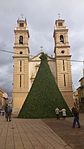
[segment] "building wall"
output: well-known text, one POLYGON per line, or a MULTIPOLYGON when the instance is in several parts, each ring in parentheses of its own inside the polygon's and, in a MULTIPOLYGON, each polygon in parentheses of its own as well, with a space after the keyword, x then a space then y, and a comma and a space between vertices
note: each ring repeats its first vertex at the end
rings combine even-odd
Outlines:
POLYGON ((84 114, 84 76, 78 81, 80 82, 80 86, 77 90, 78 92, 78 96, 79 102, 80 112, 83 112, 84 114))
POLYGON ((3 94, 2 90, 0 90, 0 107, 1 109, 2 105, 3 94))
POLYGON ((14 114, 18 114, 24 102, 29 90, 29 44, 28 46, 29 42, 29 34, 26 20, 22 18, 19 18, 17 22, 17 26, 14 30, 15 35, 14 48, 14 54, 13 58, 14 60, 13 77, 13 112, 14 114))
POLYGON ((68 30, 66 26, 65 25, 65 21, 60 19, 58 20, 56 20, 55 25, 54 34, 53 34, 55 45, 54 51, 55 55, 56 63, 56 77, 58 86, 61 92, 69 107, 72 107, 73 105, 73 98, 72 83, 71 65, 71 61, 70 48, 68 40, 68 30))
MULTIPOLYGON (((39 68, 40 62, 40 57, 41 53, 31 58, 29 55, 29 32, 27 26, 27 24, 25 20, 18 20, 17 26, 14 31, 15 35, 14 52, 14 69, 13 76, 14 80, 13 89, 13 110, 15 114, 18 114, 28 94, 36 75, 39 68), (22 36, 23 36, 24 39, 24 43, 23 44, 19 44, 19 37, 22 36), (20 22, 23 22, 25 26, 22 28, 19 26, 20 22), (21 71, 20 68, 21 66, 19 65, 22 65, 21 71), (22 54, 19 53, 22 52, 22 54)), ((54 58, 48 56, 48 63, 50 67, 51 71, 60 90, 69 107, 71 108, 73 104, 72 84, 71 63, 70 60, 71 59, 69 42, 68 41, 68 30, 64 24, 64 20, 57 20, 55 25, 54 36, 55 46, 54 50, 55 56, 54 58), (60 35, 63 35, 64 39, 64 43, 62 42, 60 42, 60 35), (62 27, 58 25, 59 23, 63 23, 62 27)))
POLYGON ((3 109, 5 105, 6 101, 6 98, 8 98, 7 92, 6 94, 1 88, 0 90, 0 108, 3 109))

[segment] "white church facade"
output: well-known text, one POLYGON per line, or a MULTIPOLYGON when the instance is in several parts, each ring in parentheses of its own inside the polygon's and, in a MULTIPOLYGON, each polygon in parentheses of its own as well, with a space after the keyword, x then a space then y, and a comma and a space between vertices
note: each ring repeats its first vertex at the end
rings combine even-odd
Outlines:
MULTIPOLYGON (((14 55, 13 57, 14 61, 13 76, 13 112, 16 114, 18 114, 23 104, 30 89, 35 77, 39 67, 41 61, 40 58, 41 53, 33 57, 30 56, 29 43, 29 30, 28 28, 26 19, 22 18, 19 18, 17 21, 17 25, 15 29, 14 30, 15 35, 14 48, 14 55)), ((48 63, 50 67, 51 71, 60 90, 63 96, 69 107, 72 107, 73 103, 73 99, 72 82, 71 66, 71 62, 70 47, 68 39, 68 29, 65 25, 65 21, 61 19, 57 19, 59 20, 56 20, 55 25, 53 36, 55 45, 54 48, 54 55, 56 56, 52 57, 48 56, 48 63)))

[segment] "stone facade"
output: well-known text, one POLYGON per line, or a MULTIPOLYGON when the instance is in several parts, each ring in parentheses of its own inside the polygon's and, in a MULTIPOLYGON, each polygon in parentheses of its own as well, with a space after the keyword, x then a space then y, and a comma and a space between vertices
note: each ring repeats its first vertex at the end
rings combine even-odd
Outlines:
POLYGON ((4 109, 4 108, 6 101, 6 100, 8 97, 7 93, 5 92, 1 89, 0 90, 0 109, 4 109))
POLYGON ((0 88, 0 110, 2 108, 3 100, 3 92, 0 88))
MULTIPOLYGON (((30 57, 29 44, 29 31, 27 25, 26 19, 22 18, 19 18, 17 22, 17 26, 14 31, 15 35, 14 50, 14 57, 13 55, 14 61, 13 82, 13 112, 17 115, 21 108, 30 89, 35 77, 39 67, 41 60, 40 62, 40 57, 41 53, 33 57, 30 57)), ((58 19, 60 20, 56 20, 55 25, 54 33, 53 35, 55 43, 55 47, 54 50, 55 56, 53 57, 49 57, 48 55, 48 62, 52 73, 60 90, 70 108, 73 104, 72 84, 71 65, 70 59, 71 59, 69 42, 68 41, 68 30, 64 24, 64 20, 58 19)))
POLYGON ((80 112, 83 112, 84 114, 84 77, 83 77, 78 81, 80 82, 80 86, 77 90, 78 92, 78 96, 79 102, 80 112))
POLYGON ((18 113, 18 111, 21 107, 25 99, 25 98, 27 95, 29 88, 29 46, 28 48, 29 44, 28 45, 29 37, 29 33, 27 25, 26 18, 25 20, 23 19, 18 19, 17 24, 17 26, 14 31, 15 35, 14 50, 14 57, 13 55, 14 61, 14 66, 13 81, 14 79, 13 86, 13 102, 14 112, 17 113, 18 113))
POLYGON ((71 67, 71 60, 70 62, 71 57, 70 52, 70 48, 68 38, 68 30, 64 23, 65 23, 65 21, 60 19, 58 20, 56 20, 55 25, 54 34, 53 34, 55 45, 54 51, 55 55, 56 65, 56 81, 61 92, 65 99, 67 103, 70 107, 73 105, 73 100, 72 102, 73 97, 72 92, 72 82, 71 67))

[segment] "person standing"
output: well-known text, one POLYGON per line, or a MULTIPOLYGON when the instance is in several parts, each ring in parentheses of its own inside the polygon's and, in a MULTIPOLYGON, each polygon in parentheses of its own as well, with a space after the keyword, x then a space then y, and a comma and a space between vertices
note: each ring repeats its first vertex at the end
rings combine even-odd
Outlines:
POLYGON ((64 108, 61 110, 63 119, 67 118, 66 117, 66 109, 64 108))
POLYGON ((8 114, 7 121, 11 121, 12 108, 8 103, 7 112, 7 116, 8 114))
POLYGON ((59 113, 60 111, 58 107, 55 109, 56 117, 57 119, 61 118, 59 117, 59 113))
POLYGON ((77 123, 77 127, 80 128, 79 115, 79 110, 76 106, 75 103, 73 109, 72 107, 72 111, 74 118, 72 128, 75 128, 76 126, 77 123))
POLYGON ((5 117, 7 121, 11 121, 12 108, 10 105, 6 104, 5 107, 5 117))

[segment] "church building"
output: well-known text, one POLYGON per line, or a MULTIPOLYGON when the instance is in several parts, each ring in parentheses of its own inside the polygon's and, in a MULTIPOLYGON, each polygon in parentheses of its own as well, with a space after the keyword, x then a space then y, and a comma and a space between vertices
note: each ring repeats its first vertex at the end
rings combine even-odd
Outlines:
MULTIPOLYGON (((14 30, 15 35, 14 48, 14 53, 13 60, 14 58, 13 77, 13 110, 14 114, 18 114, 25 100, 27 95, 31 88, 33 82, 37 73, 41 61, 40 57, 41 53, 39 53, 33 57, 30 56, 29 43, 29 30, 26 19, 25 19, 22 17, 17 20, 17 25, 15 29, 14 30)), ((71 66, 71 62, 70 47, 68 39, 68 29, 65 24, 65 20, 63 20, 59 18, 59 19, 55 21, 55 26, 53 35, 54 41, 54 57, 52 57, 48 56, 48 62, 50 69, 59 88, 66 102, 70 108, 71 108, 73 104, 73 100, 72 81, 71 66)))

